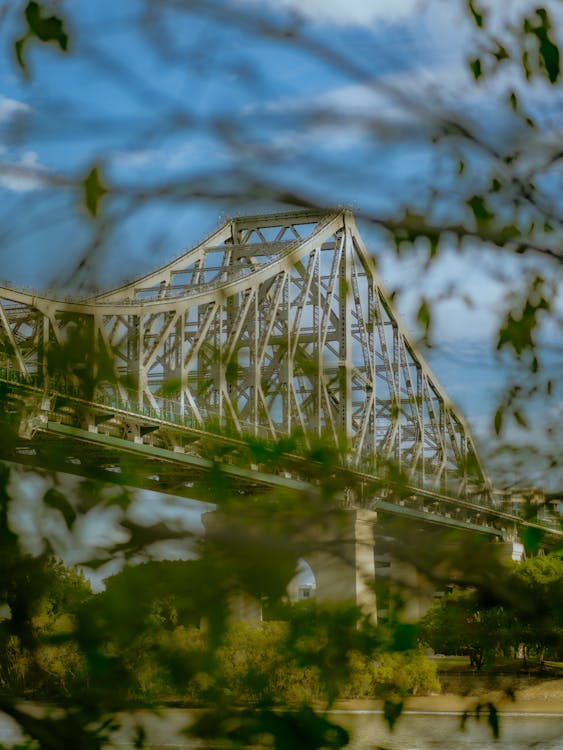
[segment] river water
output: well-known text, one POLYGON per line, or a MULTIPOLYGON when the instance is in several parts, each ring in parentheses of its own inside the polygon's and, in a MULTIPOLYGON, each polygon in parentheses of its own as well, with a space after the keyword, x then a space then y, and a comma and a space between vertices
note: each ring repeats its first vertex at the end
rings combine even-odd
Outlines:
MULTIPOLYGON (((393 732, 389 732, 380 712, 371 710, 361 711, 331 711, 330 718, 347 729, 351 733, 350 750, 445 750, 563 750, 563 714, 526 714, 506 713, 501 715, 500 721, 501 737, 497 740, 492 738, 491 731, 483 717, 479 721, 470 716, 464 731, 460 731, 461 714, 444 712, 406 712, 397 724, 393 732)), ((147 750, 183 750, 207 747, 199 741, 187 740, 180 732, 191 720, 194 714, 182 709, 167 709, 160 717, 147 713, 139 713, 133 719, 130 715, 124 718, 121 728, 115 733, 113 746, 117 750, 133 750, 132 727, 139 720, 147 730, 148 740, 147 750)), ((17 726, 0 715, 0 745, 8 746, 22 740, 17 726)))
POLYGON ((468 720, 464 731, 460 730, 461 718, 460 714, 438 713, 407 713, 397 724, 393 732, 389 732, 381 716, 371 713, 356 713, 334 717, 353 734, 349 750, 373 750, 378 747, 383 747, 387 750, 461 750, 465 748, 475 750, 522 750, 530 748, 537 750, 563 750, 563 715, 534 716, 519 714, 502 715, 500 721, 500 736, 498 740, 493 739, 490 728, 483 716, 479 721, 472 716, 468 720))

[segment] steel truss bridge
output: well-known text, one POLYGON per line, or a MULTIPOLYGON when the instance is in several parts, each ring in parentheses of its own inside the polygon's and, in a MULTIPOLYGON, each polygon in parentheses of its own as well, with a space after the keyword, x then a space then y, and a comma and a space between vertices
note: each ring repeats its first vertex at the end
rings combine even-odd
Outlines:
POLYGON ((396 314, 350 211, 334 212, 298 212, 233 218, 194 248, 154 272, 118 288, 87 298, 61 300, 0 286, 0 391, 3 397, 1 456, 6 459, 190 497, 208 498, 208 473, 220 466, 238 494, 257 494, 267 488, 311 489, 311 466, 299 454, 299 444, 308 450, 317 443, 332 446, 340 458, 332 470, 348 475, 355 488, 342 502, 506 537, 526 523, 496 505, 467 425, 436 380, 396 314), (249 452, 249 438, 287 444, 287 460, 280 469, 249 452), (391 464, 404 479, 399 491, 381 480, 391 464))

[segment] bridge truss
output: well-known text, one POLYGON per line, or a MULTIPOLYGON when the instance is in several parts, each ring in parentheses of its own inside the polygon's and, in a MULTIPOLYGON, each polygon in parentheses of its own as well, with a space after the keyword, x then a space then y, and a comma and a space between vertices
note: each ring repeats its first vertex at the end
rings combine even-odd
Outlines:
MULTIPOLYGON (((375 476, 392 462, 413 486, 480 500, 490 490, 465 421, 451 403, 408 336, 385 291, 350 211, 326 213, 301 212, 233 218, 192 250, 142 278, 91 298, 64 301, 0 287, 0 364, 7 379, 34 386, 36 411, 43 412, 44 418, 94 433, 188 453, 196 451, 193 438, 186 439, 170 425, 180 425, 198 432, 219 431, 276 440, 299 432, 306 442, 320 438, 339 448, 346 466, 375 476)), ((27 398, 28 421, 23 420, 19 432, 36 429, 41 422, 33 421, 32 399, 27 398)))

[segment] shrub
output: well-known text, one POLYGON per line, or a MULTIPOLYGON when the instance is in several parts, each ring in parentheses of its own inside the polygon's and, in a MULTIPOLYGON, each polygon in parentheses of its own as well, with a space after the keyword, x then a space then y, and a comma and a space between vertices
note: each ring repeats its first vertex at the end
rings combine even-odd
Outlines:
POLYGON ((387 696, 391 693, 402 696, 420 694, 440 691, 440 686, 437 676, 435 664, 428 659, 422 652, 413 650, 398 652, 385 652, 371 657, 357 652, 350 654, 353 670, 353 676, 350 684, 346 686, 342 696, 348 698, 375 698, 387 696))

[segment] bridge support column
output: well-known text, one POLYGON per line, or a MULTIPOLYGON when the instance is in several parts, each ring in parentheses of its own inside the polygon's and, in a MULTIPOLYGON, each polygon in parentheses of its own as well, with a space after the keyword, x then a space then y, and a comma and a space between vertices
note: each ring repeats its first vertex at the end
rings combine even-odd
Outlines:
POLYGON ((357 510, 344 510, 332 513, 328 522, 324 526, 312 528, 309 533, 313 542, 311 552, 306 554, 305 558, 314 573, 316 581, 316 598, 319 603, 336 603, 358 605, 373 623, 377 623, 377 606, 374 585, 375 580, 374 541, 374 527, 377 517, 376 511, 359 509, 357 510))
POLYGON ((229 614, 231 622, 263 622, 262 604, 259 600, 244 592, 234 592, 229 599, 229 614))
MULTIPOLYGON (((375 591, 374 526, 378 515, 372 510, 339 510, 331 509, 320 523, 305 523, 304 528, 288 530, 287 546, 290 554, 292 550, 309 564, 316 580, 316 600, 322 604, 329 603, 358 606, 370 619, 373 624, 377 623, 377 611, 375 591)), ((242 524, 239 529, 236 523, 227 524, 220 512, 209 512, 202 516, 207 538, 212 545, 217 545, 218 555, 222 546, 235 543, 237 554, 241 553, 237 536, 240 531, 242 543, 246 534, 250 542, 259 540, 267 555, 268 544, 242 524)), ((230 598, 231 619, 261 621, 261 606, 258 600, 236 588, 230 598)), ((279 553, 280 540, 284 545, 283 532, 277 529, 272 540, 273 561, 263 558, 265 575, 269 564, 273 564, 272 572, 275 576, 276 557, 279 553)))
MULTIPOLYGON (((231 622, 261 622, 263 618, 262 613, 262 605, 260 600, 238 586, 236 580, 232 580, 233 587, 227 596, 228 616, 231 622)), ((221 550, 229 547, 235 537, 235 548, 237 532, 246 531, 243 524, 238 527, 234 524, 230 525, 219 510, 204 512, 201 518, 208 541, 211 545, 215 546, 218 560, 221 556, 221 550)), ((228 567, 224 572, 228 576, 228 567)))
POLYGON ((404 607, 401 613, 401 619, 411 622, 416 622, 424 616, 434 603, 433 596, 436 588, 429 579, 421 573, 413 563, 395 558, 391 558, 387 581, 390 588, 395 589, 404 601, 404 607))
POLYGON ((503 544, 503 552, 502 557, 506 559, 510 559, 516 562, 520 562, 525 559, 526 555, 524 546, 517 537, 515 540, 505 541, 503 544))

